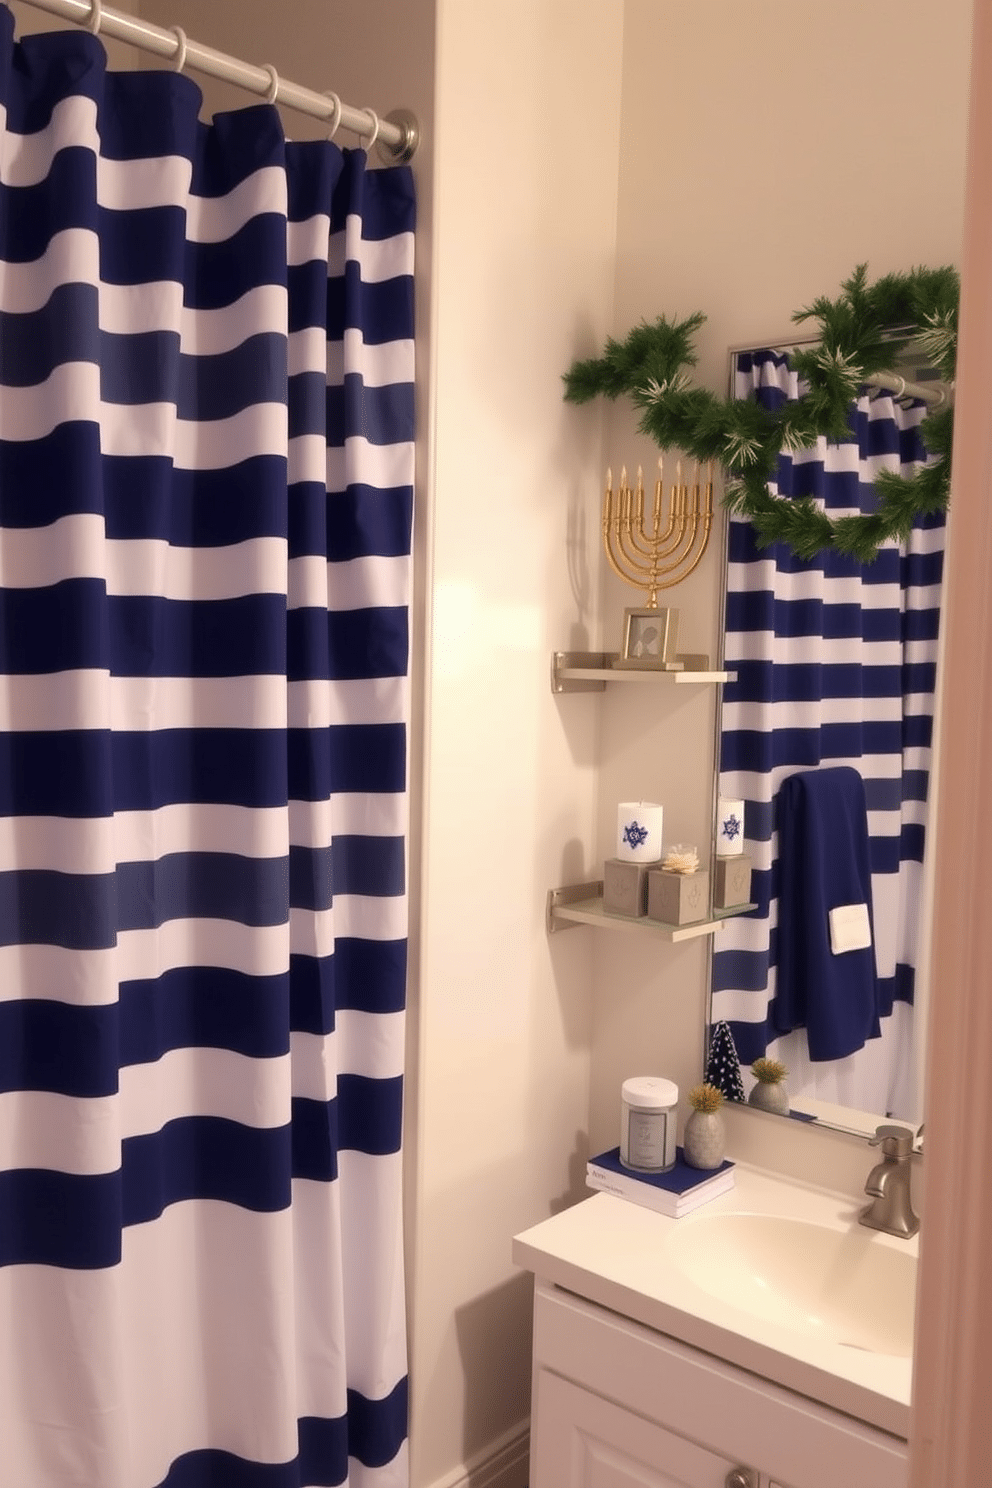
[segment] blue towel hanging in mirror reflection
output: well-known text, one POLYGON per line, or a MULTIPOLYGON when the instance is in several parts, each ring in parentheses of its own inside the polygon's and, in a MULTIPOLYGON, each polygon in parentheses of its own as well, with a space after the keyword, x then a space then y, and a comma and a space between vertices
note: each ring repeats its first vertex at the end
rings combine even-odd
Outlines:
POLYGON ((872 897, 865 786, 857 770, 844 766, 795 773, 783 782, 778 797, 780 883, 778 920, 776 993, 770 1009, 770 1022, 780 1035, 805 1026, 811 1061, 843 1059, 880 1033, 874 946, 835 954, 831 946, 829 911, 841 905, 866 904, 873 934, 872 897))

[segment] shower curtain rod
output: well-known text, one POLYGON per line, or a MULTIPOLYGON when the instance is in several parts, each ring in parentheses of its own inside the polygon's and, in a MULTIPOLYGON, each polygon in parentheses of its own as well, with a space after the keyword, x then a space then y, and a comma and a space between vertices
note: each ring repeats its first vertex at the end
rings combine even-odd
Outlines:
MULTIPOLYGON (((895 394, 897 399, 903 397, 915 399, 933 407, 941 407, 952 400, 954 392, 954 384, 941 381, 922 383, 907 379, 895 371, 882 371, 865 376, 864 385, 895 394)), ((787 341, 777 340, 761 343, 753 341, 730 347, 731 362, 739 353, 750 353, 758 349, 769 349, 781 354, 819 344, 816 337, 798 337, 787 341)))
POLYGON ((908 381, 899 374, 878 372, 865 377, 866 384, 884 391, 895 393, 897 397, 908 397, 939 407, 948 401, 949 389, 947 384, 939 383, 929 385, 908 381))
POLYGON ((335 93, 320 93, 280 78, 272 65, 254 66, 215 49, 188 39, 180 26, 164 29, 101 5, 101 0, 22 0, 26 4, 84 27, 96 34, 105 34, 172 61, 178 72, 188 68, 234 84, 273 103, 278 103, 331 124, 332 134, 340 127, 358 135, 367 149, 377 143, 381 157, 389 163, 404 163, 412 158, 420 141, 418 119, 407 110, 397 109, 381 120, 372 109, 355 108, 341 103, 335 93))
MULTIPOLYGON (((952 400, 955 387, 952 382, 913 382, 896 372, 870 372, 864 380, 865 387, 877 387, 883 393, 895 393, 895 397, 912 397, 935 408, 941 408, 952 400)), ((730 362, 743 351, 774 351, 780 355, 818 345, 817 336, 798 336, 791 341, 746 341, 737 347, 730 347, 730 362)))

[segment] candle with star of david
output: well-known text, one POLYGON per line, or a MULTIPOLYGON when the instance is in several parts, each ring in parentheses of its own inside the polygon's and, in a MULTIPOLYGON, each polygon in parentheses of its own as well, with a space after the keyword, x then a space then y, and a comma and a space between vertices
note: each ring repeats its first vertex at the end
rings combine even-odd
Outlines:
POLYGON ((718 857, 731 857, 743 854, 744 836, 744 801, 720 797, 718 801, 716 836, 716 853, 718 857))
POLYGON ((660 804, 640 801, 620 803, 618 809, 617 844, 615 857, 622 861, 652 863, 660 861, 663 855, 662 838, 663 808, 660 804))

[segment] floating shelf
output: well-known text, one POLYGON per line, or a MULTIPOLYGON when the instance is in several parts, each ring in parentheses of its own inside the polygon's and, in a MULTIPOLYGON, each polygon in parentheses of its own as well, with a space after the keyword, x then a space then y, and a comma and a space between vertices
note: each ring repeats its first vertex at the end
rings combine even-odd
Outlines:
POLYGON ((758 906, 751 903, 713 911, 708 919, 681 925, 671 925, 646 917, 629 917, 606 912, 603 901, 603 880, 553 889, 548 892, 546 911, 547 934, 554 934, 585 924, 607 929, 654 935, 672 943, 679 942, 715 933, 725 921, 747 913, 758 906))
POLYGON ((708 669, 708 657, 699 655, 679 656, 683 670, 626 669, 613 666, 619 653, 554 651, 552 655, 551 676, 552 693, 559 694, 605 690, 607 682, 691 685, 724 683, 736 679, 736 672, 708 669))

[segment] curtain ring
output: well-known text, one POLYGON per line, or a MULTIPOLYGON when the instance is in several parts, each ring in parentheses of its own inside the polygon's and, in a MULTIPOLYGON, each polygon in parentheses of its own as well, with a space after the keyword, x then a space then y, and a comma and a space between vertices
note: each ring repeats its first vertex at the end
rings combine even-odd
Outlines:
POLYGON ((381 128, 381 120, 372 108, 367 108, 363 111, 370 117, 373 122, 373 127, 367 141, 359 134, 359 143, 367 152, 371 150, 377 139, 381 128))
POLYGON ((332 141, 341 123, 342 106, 340 98, 335 92, 328 90, 321 95, 331 100, 333 111, 331 116, 332 122, 330 130, 327 136, 327 140, 332 141))
POLYGON ((275 104, 277 100, 279 85, 279 77, 275 67, 270 64, 263 64, 263 70, 268 73, 271 81, 270 86, 265 96, 265 102, 268 104, 275 104))
POLYGON ((183 28, 177 25, 169 28, 176 37, 177 47, 172 62, 173 70, 178 73, 182 73, 186 63, 187 49, 187 37, 183 28))
POLYGON ((95 36, 99 36, 102 23, 102 5, 101 0, 90 0, 90 12, 86 22, 86 28, 95 36))
POLYGON ((905 394, 906 386, 905 378, 898 374, 896 374, 900 385, 895 398, 901 398, 905 394))

